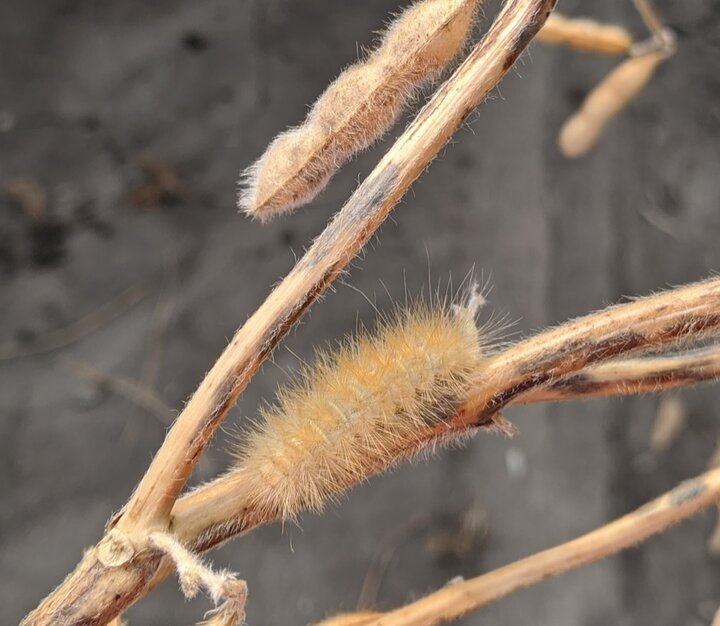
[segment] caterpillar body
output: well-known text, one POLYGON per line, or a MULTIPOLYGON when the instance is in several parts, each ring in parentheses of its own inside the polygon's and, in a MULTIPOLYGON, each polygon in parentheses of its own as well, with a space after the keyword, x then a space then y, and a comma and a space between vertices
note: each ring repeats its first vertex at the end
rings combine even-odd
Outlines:
POLYGON ((421 304, 399 311, 372 333, 361 333, 332 353, 320 353, 314 366, 305 370, 296 383, 279 391, 276 404, 264 410, 261 421, 253 428, 238 451, 238 461, 234 472, 245 495, 247 508, 264 519, 294 519, 305 509, 320 510, 324 504, 355 484, 440 439, 436 429, 466 400, 478 377, 484 358, 484 336, 474 322, 479 295, 453 307, 421 304))
POLYGON ((238 206, 249 215, 264 221, 309 202, 323 189, 336 171, 356 153, 366 148, 386 133, 419 88, 436 78, 464 47, 472 27, 479 0, 422 0, 404 11, 387 29, 378 48, 369 54, 367 58, 346 69, 317 100, 303 123, 279 135, 269 146, 260 159, 241 174, 238 206))

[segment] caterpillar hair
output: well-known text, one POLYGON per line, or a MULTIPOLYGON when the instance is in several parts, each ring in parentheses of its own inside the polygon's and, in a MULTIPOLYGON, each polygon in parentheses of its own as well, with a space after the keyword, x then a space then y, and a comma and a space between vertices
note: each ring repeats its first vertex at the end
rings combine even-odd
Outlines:
POLYGON ((623 26, 602 24, 589 19, 577 18, 569 18, 557 13, 553 13, 549 16, 544 25, 537 35, 537 39, 547 44, 562 45, 568 46, 580 51, 613 55, 630 54, 633 44, 632 35, 623 26))
POLYGON ((349 487, 442 439, 440 426, 467 398, 482 368, 486 337, 475 323, 475 314, 482 298, 474 291, 459 305, 417 303, 397 311, 389 318, 382 320, 373 332, 361 332, 332 352, 319 352, 314 365, 305 369, 296 382, 278 392, 276 404, 264 410, 260 422, 253 427, 238 451, 237 467, 232 470, 248 510, 264 519, 295 519, 304 509, 318 510, 349 487))
POLYGON ((238 206, 249 215, 265 221, 281 213, 290 211, 312 200, 326 185, 335 172, 352 156, 369 146, 386 133, 418 89, 436 78, 464 47, 472 27, 479 0, 421 0, 402 12, 385 32, 379 46, 364 59, 344 70, 315 103, 303 123, 279 135, 269 146, 261 158, 241 174, 238 206))

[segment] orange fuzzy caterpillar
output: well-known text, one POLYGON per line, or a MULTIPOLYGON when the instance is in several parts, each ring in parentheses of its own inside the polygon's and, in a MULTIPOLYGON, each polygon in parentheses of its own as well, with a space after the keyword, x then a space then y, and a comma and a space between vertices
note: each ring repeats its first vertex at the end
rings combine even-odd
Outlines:
POLYGON ((238 206, 249 215, 264 221, 309 202, 322 190, 333 175, 348 159, 380 138, 391 126, 419 88, 436 77, 461 51, 471 30, 479 0, 421 0, 401 14, 388 28, 378 48, 365 59, 345 70, 319 98, 302 124, 279 135, 270 145, 262 157, 241 175, 238 206))
POLYGON ((586 52, 593 52, 612 55, 629 54, 634 43, 631 34, 621 26, 602 24, 589 19, 575 18, 569 18, 554 12, 547 20, 537 36, 538 40, 548 44, 565 45, 586 52))
POLYGON ((303 372, 299 381, 279 392, 276 405, 265 410, 262 421, 249 435, 241 449, 236 470, 239 485, 246 495, 247 507, 257 514, 271 518, 294 519, 304 509, 319 510, 330 499, 369 476, 412 454, 434 440, 432 430, 466 400, 483 362, 482 338, 474 320, 477 298, 473 295, 465 306, 446 307, 418 305, 402 310, 372 333, 364 333, 344 344, 336 352, 319 354, 315 365, 303 372))

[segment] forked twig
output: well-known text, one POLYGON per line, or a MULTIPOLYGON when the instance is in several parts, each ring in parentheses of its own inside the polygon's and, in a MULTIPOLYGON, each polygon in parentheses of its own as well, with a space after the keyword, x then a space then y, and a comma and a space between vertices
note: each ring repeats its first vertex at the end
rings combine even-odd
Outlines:
POLYGON ((649 0, 634 0, 634 3, 637 10, 650 33, 660 42, 665 38, 667 31, 665 26, 649 0))
POLYGON ((480 390, 463 410, 468 424, 482 423, 512 401, 518 401, 525 393, 592 365, 616 358, 669 347, 686 342, 694 342, 716 332, 720 326, 720 279, 714 278, 610 308, 578 319, 519 343, 495 356, 484 371, 485 379, 480 390))
MULTIPOLYGON (((603 310, 524 340, 492 357, 483 370, 483 378, 475 392, 454 416, 428 432, 428 441, 435 441, 440 436, 460 436, 479 426, 491 425, 506 405, 532 399, 535 392, 541 399, 547 385, 556 394, 573 375, 584 376, 588 367, 626 355, 665 348, 685 342, 694 342, 720 330, 720 279, 712 279, 603 310)), ((184 542, 198 550, 206 550, 252 528, 276 520, 255 512, 246 491, 242 489, 243 474, 234 472, 209 483, 180 499, 172 511, 172 529, 184 542)), ((416 452, 418 448, 406 449, 388 450, 388 466, 416 452)), ((708 375, 717 371, 717 353, 712 353, 709 364, 695 362, 696 368, 708 375)), ((618 381, 612 381, 608 371, 600 372, 606 379, 605 389, 623 387, 618 381)), ((670 364, 666 361, 660 365, 668 368, 670 364)), ((693 365, 687 359, 684 366, 693 365)), ((672 376, 667 368, 665 375, 672 376)))
POLYGON ((367 626, 430 626, 450 621, 549 577, 560 575, 631 547, 711 506, 720 499, 720 469, 715 469, 681 484, 674 489, 622 518, 576 539, 536 554, 484 575, 448 586, 412 603, 367 622, 367 626))
POLYGON ((577 373, 560 379, 518 398, 513 404, 523 404, 584 399, 600 397, 652 393, 713 380, 720 378, 720 347, 715 346, 674 355, 612 361, 582 370, 577 373))
POLYGON ((159 565, 159 557, 146 545, 149 532, 167 529, 172 508, 205 446, 244 387, 269 353, 361 249, 412 184, 471 113, 506 74, 540 28, 554 6, 556 0, 509 0, 482 41, 437 92, 304 256, 230 342, 173 426, 115 527, 122 537, 124 559, 104 560, 101 547, 107 538, 87 552, 77 569, 23 622, 24 626, 53 624, 62 619, 66 624, 103 625, 138 598, 159 565))

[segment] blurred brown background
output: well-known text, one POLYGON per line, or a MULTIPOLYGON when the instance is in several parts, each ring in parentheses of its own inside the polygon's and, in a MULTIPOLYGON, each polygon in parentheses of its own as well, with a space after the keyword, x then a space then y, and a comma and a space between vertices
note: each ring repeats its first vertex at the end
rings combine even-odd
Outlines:
MULTIPOLYGON (((258 156, 275 133, 300 120, 309 104, 381 26, 397 1, 270 0, 138 1, 4 0, 0 5, 0 185, 0 250, 0 624, 13 624, 63 578, 125 500, 164 437, 166 422, 185 401, 239 324, 251 313, 378 159, 387 142, 350 164, 312 206, 262 228, 234 210, 236 172, 258 156), (144 409, 118 381, 137 380, 156 396, 144 409), (25 179, 25 203, 16 200, 18 179, 25 179)), ((301 357, 375 315, 360 290, 385 310, 404 293, 453 276, 456 284, 473 265, 492 282, 491 309, 518 321, 513 330, 524 332, 554 324, 625 297, 704 277, 720 267, 720 3, 716 0, 661 1, 657 5, 679 36, 679 51, 586 159, 565 161, 554 146, 558 126, 616 61, 535 45, 395 212, 342 285, 314 308, 285 344, 301 357)), ((720 431, 717 386, 682 393, 689 415, 686 428, 665 453, 646 455, 658 397, 518 409, 508 414, 521 431, 512 441, 482 434, 468 445, 370 481, 321 517, 306 516, 301 527, 266 527, 212 555, 215 562, 246 576, 250 587, 249 624, 303 624, 335 611, 354 609, 374 554, 385 551, 390 563, 375 600, 382 609, 399 605, 459 575, 471 576, 580 534, 639 505, 705 468, 720 431)), ((633 551, 510 597, 464 620, 466 624, 615 625, 709 625, 720 600, 720 563, 708 556, 705 545, 716 519, 707 513, 633 551)), ((173 582, 137 605, 129 614, 131 625, 191 624, 210 606, 205 600, 184 603, 173 582)), ((255 379, 226 424, 233 431, 299 362, 283 345, 255 379)), ((561 1, 561 11, 619 22, 645 36, 630 0, 561 1)), ((197 481, 224 469, 231 436, 221 434, 198 468, 197 481)))

